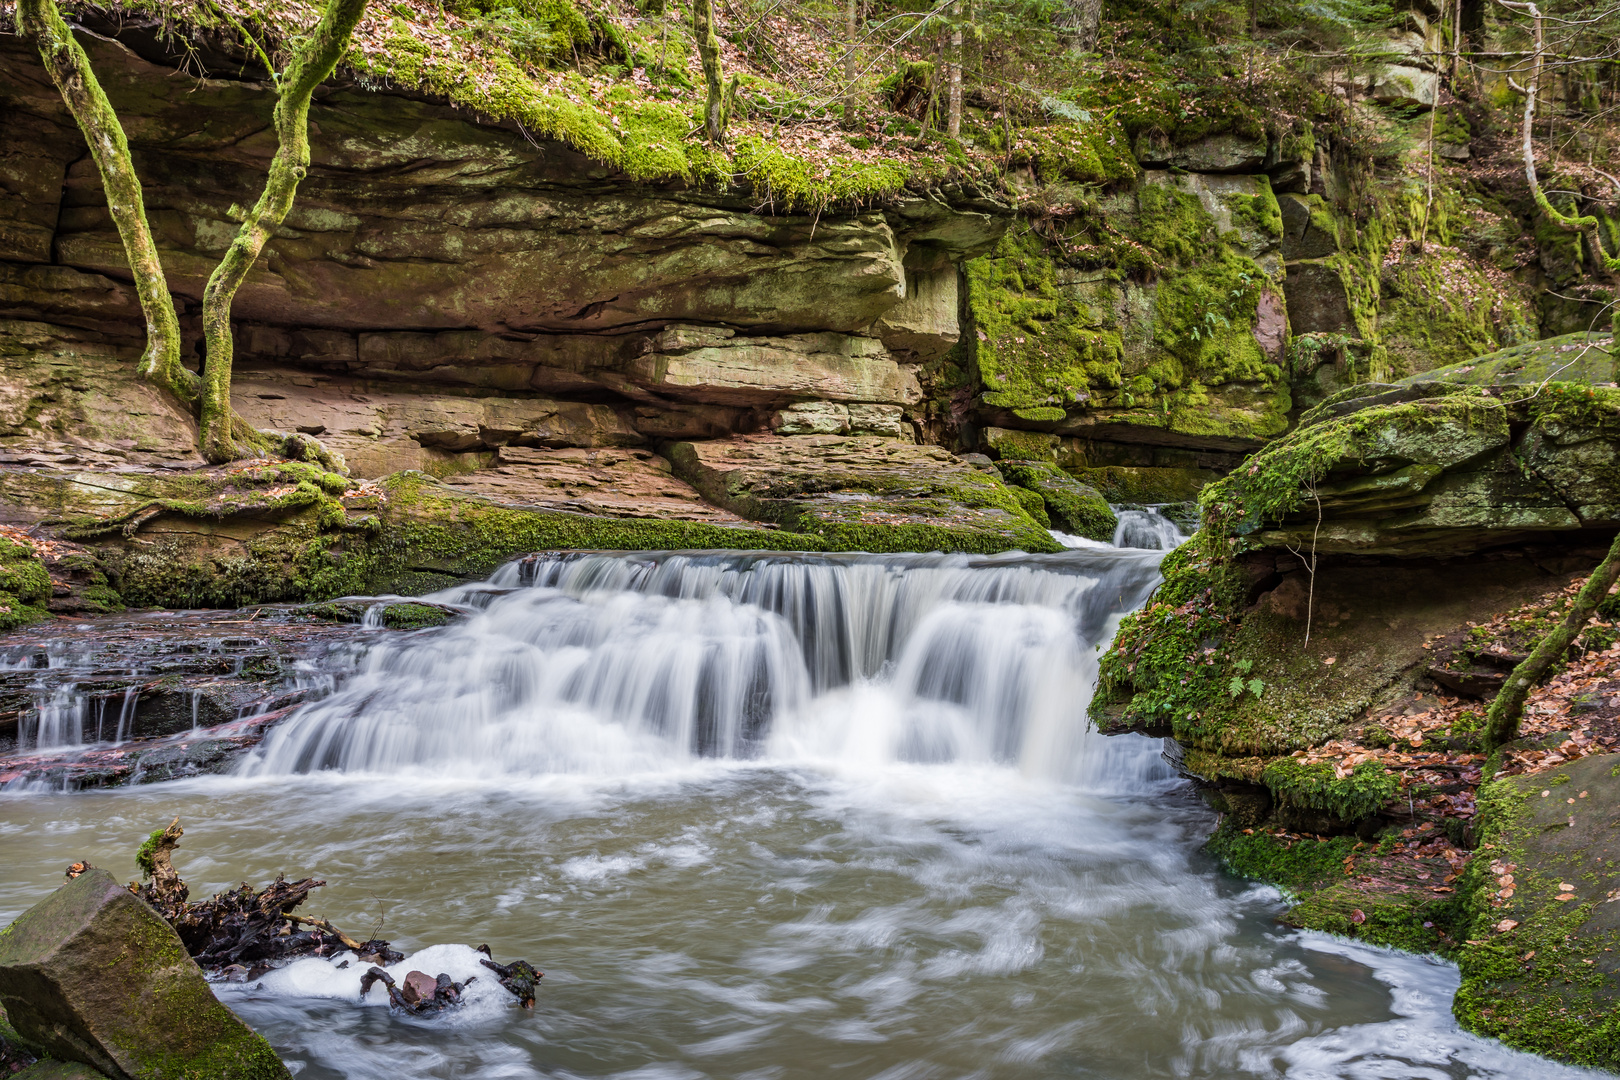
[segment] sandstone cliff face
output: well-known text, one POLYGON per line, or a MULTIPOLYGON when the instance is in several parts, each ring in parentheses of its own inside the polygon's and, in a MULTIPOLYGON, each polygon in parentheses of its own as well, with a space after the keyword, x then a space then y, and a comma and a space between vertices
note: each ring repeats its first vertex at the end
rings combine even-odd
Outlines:
MULTIPOLYGON (((743 195, 634 184, 558 143, 533 141, 515 125, 480 124, 468 113, 397 95, 334 86, 312 111, 313 167, 286 222, 236 301, 240 409, 254 421, 313 432, 351 456, 363 476, 430 464, 463 469, 454 457, 503 445, 616 446, 762 430, 776 413, 810 401, 901 409, 921 399, 916 367, 957 344, 957 264, 991 247, 1008 224, 1005 206, 967 194, 900 197, 866 211, 793 216, 762 213, 743 195)), ((6 354, 7 444, 189 462, 184 418, 123 376, 143 341, 139 314, 94 167, 54 88, 15 38, 0 37, 5 138, 0 160, 0 347, 6 354)), ((90 41, 91 53, 132 141, 156 235, 200 364, 195 319, 204 282, 235 229, 232 207, 255 197, 273 147, 266 87, 223 78, 191 78, 114 42, 90 41)))

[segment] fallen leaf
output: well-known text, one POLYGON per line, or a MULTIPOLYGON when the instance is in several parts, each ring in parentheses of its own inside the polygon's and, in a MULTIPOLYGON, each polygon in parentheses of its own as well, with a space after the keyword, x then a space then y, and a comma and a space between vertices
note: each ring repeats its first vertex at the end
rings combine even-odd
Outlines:
POLYGON ((1573 892, 1576 887, 1573 883, 1561 882, 1559 886, 1560 889, 1566 892, 1573 892))
POLYGON ((1322 660, 1324 665, 1332 665, 1336 663, 1336 657, 1327 657, 1322 660))
POLYGON ((1504 933, 1512 930, 1520 924, 1515 920, 1509 919, 1505 919, 1496 924, 1495 928, 1497 932, 1504 933))
POLYGON ((1365 915, 1360 909, 1356 909, 1351 913, 1350 920, 1353 924, 1359 925, 1362 924, 1367 920, 1365 915))
POLYGON ((1575 899, 1575 897, 1573 893, 1566 892, 1558 894, 1554 899, 1561 902, 1566 902, 1575 899))

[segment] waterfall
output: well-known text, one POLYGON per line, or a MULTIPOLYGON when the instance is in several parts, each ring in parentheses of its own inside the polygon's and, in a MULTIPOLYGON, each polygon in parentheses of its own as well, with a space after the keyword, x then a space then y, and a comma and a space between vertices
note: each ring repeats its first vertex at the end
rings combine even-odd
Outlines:
POLYGON ((1084 770, 1085 710, 1096 674, 1096 650, 1157 582, 1160 552, 1099 547, 1053 555, 824 555, 732 552, 538 554, 506 565, 488 581, 435 594, 436 601, 468 607, 471 616, 445 628, 387 638, 369 649, 333 693, 280 724, 242 768, 247 774, 276 775, 324 770, 488 776, 563 772, 609 774, 666 769, 698 758, 1000 764, 1065 778, 1084 770))
POLYGON ((1136 548, 1166 551, 1174 549, 1188 538, 1172 521, 1162 515, 1157 507, 1149 506, 1137 509, 1116 509, 1117 524, 1113 540, 1114 546, 1124 548, 1136 548))

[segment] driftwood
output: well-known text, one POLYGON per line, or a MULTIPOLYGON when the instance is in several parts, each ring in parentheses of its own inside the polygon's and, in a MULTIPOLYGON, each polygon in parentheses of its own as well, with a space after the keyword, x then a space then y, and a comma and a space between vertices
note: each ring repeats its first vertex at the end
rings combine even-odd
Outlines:
MULTIPOLYGON (((362 997, 378 980, 386 983, 393 1006, 414 1013, 437 1011, 460 1003, 463 991, 474 979, 458 984, 448 974, 407 973, 402 987, 382 968, 400 963, 405 957, 384 939, 361 940, 343 932, 326 919, 293 913, 324 881, 311 878, 288 881, 283 874, 260 891, 245 883, 201 901, 189 901, 189 889, 172 864, 172 854, 184 833, 176 817, 166 829, 152 833, 136 855, 146 883, 128 885, 130 891, 153 907, 174 929, 192 957, 208 976, 239 982, 254 979, 272 969, 303 957, 332 957, 352 951, 360 964, 372 965, 360 980, 362 997)), ((541 974, 524 960, 501 966, 489 958, 480 962, 495 972, 500 982, 525 1007, 531 1007, 541 974)), ((75 877, 91 867, 82 861, 67 868, 67 877, 75 877)), ((477 950, 491 956, 487 944, 477 950)))

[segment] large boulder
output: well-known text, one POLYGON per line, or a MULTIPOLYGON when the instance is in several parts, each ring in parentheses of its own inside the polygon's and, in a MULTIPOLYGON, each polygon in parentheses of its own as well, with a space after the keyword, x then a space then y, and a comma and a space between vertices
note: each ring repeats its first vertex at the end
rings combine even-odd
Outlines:
POLYGON ((1620 754, 1586 756, 1549 772, 1499 779, 1481 789, 1478 827, 1482 842, 1465 880, 1474 919, 1458 961, 1463 978, 1453 1008, 1463 1026, 1528 1051, 1609 1070, 1620 1066, 1620 952, 1620 911, 1614 901, 1620 894, 1620 848, 1615 829, 1620 802, 1620 754))
POLYGON ((29 910, 0 933, 0 1002, 21 1037, 58 1059, 85 1063, 118 1080, 289 1080, 290 1074, 270 1046, 216 999, 201 972, 170 925, 105 871, 90 869, 29 910))

